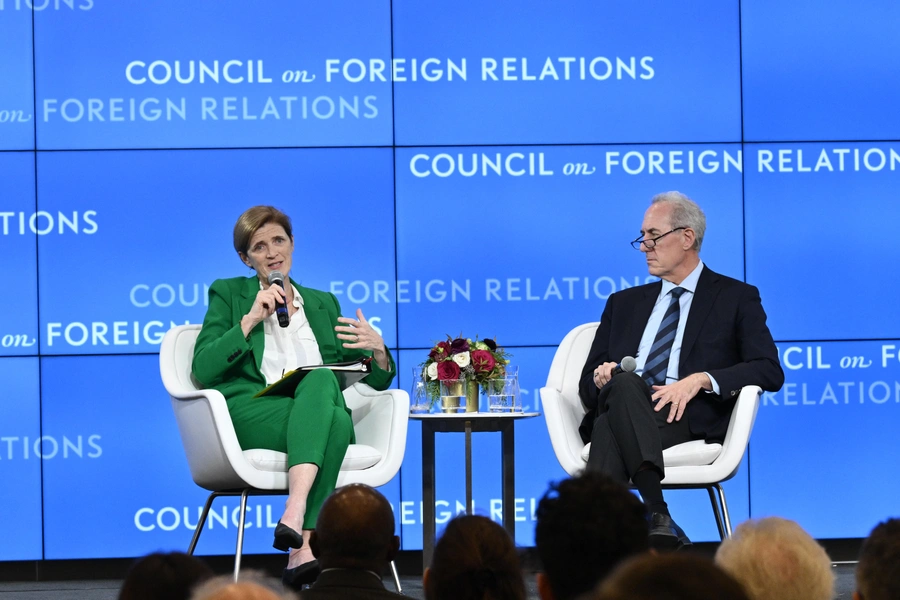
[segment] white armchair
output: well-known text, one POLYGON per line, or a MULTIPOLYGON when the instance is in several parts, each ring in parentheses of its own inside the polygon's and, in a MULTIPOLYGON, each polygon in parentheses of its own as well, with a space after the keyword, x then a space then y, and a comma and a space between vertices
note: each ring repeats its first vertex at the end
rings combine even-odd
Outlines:
MULTIPOLYGON (((213 389, 200 389, 191 371, 194 347, 201 325, 183 325, 171 329, 164 337, 160 350, 160 370, 163 383, 170 396, 192 477, 197 485, 211 491, 188 549, 188 555, 193 553, 213 501, 218 496, 241 496, 234 574, 236 579, 240 568, 247 497, 251 495, 286 494, 288 489, 287 457, 285 453, 262 449, 241 450, 223 395, 213 389)), ((350 445, 343 461, 337 483, 337 487, 360 482, 375 487, 388 483, 398 472, 405 453, 409 408, 409 396, 405 391, 393 390, 379 392, 364 384, 358 383, 344 391, 346 404, 351 409, 357 443, 350 445)), ((395 567, 391 564, 398 591, 400 586, 395 567)))
MULTIPOLYGON (((663 453, 666 475, 662 482, 663 488, 705 488, 708 492, 721 539, 730 538, 732 530, 725 495, 720 483, 734 477, 746 450, 758 409, 761 390, 758 386, 746 386, 742 390, 735 405, 723 444, 707 444, 701 439, 666 448, 663 453)), ((593 322, 578 326, 566 335, 554 356, 546 384, 540 391, 543 408, 553 449, 562 467, 571 477, 585 468, 590 449, 581 439, 578 428, 586 412, 578 393, 579 381, 599 322, 593 322)))

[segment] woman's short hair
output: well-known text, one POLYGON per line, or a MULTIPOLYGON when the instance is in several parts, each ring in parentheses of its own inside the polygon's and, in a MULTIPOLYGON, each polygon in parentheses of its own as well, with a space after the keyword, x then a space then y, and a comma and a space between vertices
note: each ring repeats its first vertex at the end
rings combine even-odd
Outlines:
POLYGON ((830 600, 833 596, 834 578, 829 557, 823 548, 796 522, 778 517, 768 517, 762 519, 745 521, 735 529, 733 536, 723 541, 719 547, 715 556, 716 563, 736 578, 744 587, 751 599, 758 600, 778 597, 783 600, 830 600))
POLYGON ((196 589, 190 600, 296 600, 296 596, 291 592, 274 588, 266 577, 264 573, 251 570, 245 570, 240 572, 240 580, 235 582, 231 575, 225 575, 213 578, 205 582, 196 589))
POLYGON ((427 600, 525 600, 526 592, 518 555, 513 541, 502 527, 485 516, 462 515, 451 520, 435 547, 424 591, 427 600))
POLYGON ((119 600, 188 600, 194 587, 214 576, 212 569, 199 559, 179 552, 153 553, 142 558, 132 565, 128 573, 118 596, 119 600))
POLYGON ((234 227, 233 236, 233 246, 240 256, 248 253, 251 238, 260 228, 269 223, 275 223, 283 227, 289 238, 293 239, 291 220, 286 214, 273 206, 259 205, 246 210, 238 219, 234 227))

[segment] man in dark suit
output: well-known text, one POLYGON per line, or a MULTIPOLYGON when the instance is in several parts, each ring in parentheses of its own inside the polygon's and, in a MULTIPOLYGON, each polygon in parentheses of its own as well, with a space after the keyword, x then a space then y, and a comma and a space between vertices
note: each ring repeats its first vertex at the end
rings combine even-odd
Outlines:
POLYGON ((346 599, 350 598, 383 600, 406 597, 387 590, 382 583, 381 572, 389 561, 393 560, 399 549, 399 538, 394 535, 395 522, 390 504, 378 491, 366 485, 356 484, 339 488, 323 503, 309 546, 319 562, 321 572, 313 585, 299 594, 302 600, 346 599))
POLYGON ((663 449, 697 438, 716 443, 723 440, 735 401, 743 385, 758 385, 769 391, 779 390, 784 378, 757 288, 706 269, 699 256, 706 226, 704 213, 693 201, 676 191, 655 195, 644 217, 640 237, 631 244, 645 254, 650 274, 659 277, 661 281, 616 292, 608 299, 580 381, 579 394, 588 411, 580 429, 583 440, 592 443, 587 469, 605 473, 626 484, 630 480, 637 487, 651 514, 650 544, 658 548, 678 548, 691 543, 669 514, 659 483, 664 476, 663 449), (614 375, 614 368, 627 356, 636 357, 636 372, 614 375))

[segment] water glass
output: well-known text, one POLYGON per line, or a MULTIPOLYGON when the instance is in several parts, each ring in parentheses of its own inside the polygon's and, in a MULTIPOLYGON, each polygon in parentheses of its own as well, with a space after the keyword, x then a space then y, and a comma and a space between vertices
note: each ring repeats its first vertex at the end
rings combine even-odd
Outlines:
POLYGON ((522 408, 518 380, 518 373, 516 368, 507 368, 507 372, 504 376, 488 381, 485 386, 487 390, 489 412, 494 413, 500 413, 521 412, 522 408))
POLYGON ((431 406, 431 402, 428 395, 426 382, 421 379, 421 371, 417 368, 413 368, 413 382, 410 397, 410 413, 415 414, 422 414, 430 412, 431 406))
POLYGON ((447 413, 466 412, 466 379, 451 379, 440 381, 441 408, 443 412, 447 413))

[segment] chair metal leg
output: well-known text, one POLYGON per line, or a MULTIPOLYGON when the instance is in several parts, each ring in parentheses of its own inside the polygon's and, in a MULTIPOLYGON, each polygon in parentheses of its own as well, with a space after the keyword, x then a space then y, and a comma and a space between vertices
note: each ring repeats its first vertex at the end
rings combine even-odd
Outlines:
POLYGON ((394 581, 397 593, 402 595, 402 589, 396 566, 393 560, 390 562, 390 566, 394 581))
POLYGON ((732 535, 732 530, 730 518, 728 510, 724 491, 721 485, 717 483, 714 487, 717 489, 719 497, 721 502, 724 520, 726 534, 729 539, 732 535))
POLYGON ((725 541, 726 535, 725 530, 721 515, 717 498, 712 487, 706 487, 707 492, 708 492, 715 518, 717 527, 721 540, 725 541))
POLYGON ((187 552, 188 555, 193 555, 201 533, 209 513, 213 501, 219 494, 216 492, 212 492, 209 496, 204 506, 200 519, 197 524, 188 549, 187 552))
POLYGON ((238 577, 241 563, 244 529, 247 501, 249 489, 244 489, 241 495, 239 514, 238 532, 237 539, 235 558, 234 577, 234 581, 238 581, 238 577))

